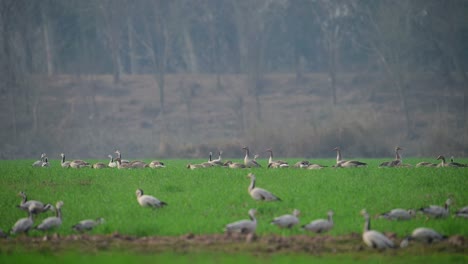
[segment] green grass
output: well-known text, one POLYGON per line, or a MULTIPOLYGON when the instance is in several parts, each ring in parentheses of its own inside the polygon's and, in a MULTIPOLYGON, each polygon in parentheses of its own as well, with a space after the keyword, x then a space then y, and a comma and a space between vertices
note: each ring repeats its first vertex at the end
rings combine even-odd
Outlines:
MULTIPOLYGON (((52 161, 52 168, 34 168, 30 166, 32 160, 10 161, 0 161, 0 208, 2 212, 0 219, 0 229, 9 230, 18 219, 26 216, 25 212, 15 208, 20 202, 19 191, 26 191, 28 198, 54 204, 60 200, 64 201, 62 227, 56 231, 61 235, 73 234, 71 226, 82 219, 103 217, 107 222, 93 230, 91 234, 106 234, 115 233, 142 236, 176 236, 189 233, 198 234, 220 234, 227 223, 248 218, 247 211, 251 208, 258 208, 258 235, 274 234, 292 235, 305 233, 299 228, 284 232, 269 224, 273 217, 292 212, 294 208, 301 210, 300 221, 302 225, 318 218, 325 218, 328 210, 333 209, 335 226, 329 235, 341 235, 362 232, 363 218, 358 212, 364 208, 372 215, 396 208, 418 208, 432 204, 442 205, 449 196, 454 200, 451 212, 468 204, 468 169, 438 168, 377 168, 382 160, 368 159, 368 168, 311 170, 293 169, 268 169, 264 168, 236 170, 224 168, 189 170, 184 166, 189 162, 195 163, 200 161, 176 160, 166 160, 167 168, 126 170, 110 169, 95 170, 91 169, 62 169, 57 160, 52 161), (252 171, 257 177, 257 186, 267 189, 282 198, 282 202, 265 202, 255 201, 246 193, 250 181, 245 176, 252 171), (155 210, 139 207, 134 191, 141 187, 148 194, 153 195, 168 203, 167 207, 155 210)), ((468 236, 467 220, 458 218, 434 219, 425 222, 425 217, 419 216, 409 221, 393 222, 382 219, 373 219, 372 228, 384 232, 394 232, 400 237, 407 235, 415 228, 423 226, 432 228, 444 234, 468 236)), ((207 253, 193 253, 186 257, 175 258, 175 263, 184 263, 199 258, 208 263, 213 256, 227 262, 237 263, 236 258, 243 258, 244 262, 266 262, 271 263, 271 259, 246 256, 219 255, 207 253)), ((351 256, 338 255, 328 259, 327 263, 358 260, 381 262, 381 257, 356 254, 351 256)), ((123 259, 136 259, 140 262, 166 262, 166 258, 173 259, 170 254, 158 255, 155 261, 147 256, 135 255, 115 252, 123 259)), ((460 256, 439 254, 434 258, 426 254, 410 262, 423 262, 427 259, 459 262, 460 256)), ((289 256, 284 254, 274 260, 278 263, 288 262, 292 258, 299 260, 321 259, 306 255, 289 256)), ((41 256, 46 260, 61 262, 74 258, 74 252, 55 256, 41 256)), ((96 256, 84 254, 82 258, 93 258, 96 262, 112 258, 112 252, 96 256)), ((30 262, 29 255, 12 254, 15 263, 30 262)), ((329 159, 315 161, 321 164, 331 165, 334 161, 329 159)), ((53 213, 42 214, 35 220, 36 224, 53 213)), ((9 258, 4 254, 0 254, 0 262, 8 263, 9 258)), ((407 163, 416 164, 420 159, 405 159, 407 163)), ((33 230, 29 236, 42 236, 41 232, 33 230)), ((32 254, 34 261, 40 263, 41 259, 32 254)), ((404 262, 394 258, 393 263, 404 262)))

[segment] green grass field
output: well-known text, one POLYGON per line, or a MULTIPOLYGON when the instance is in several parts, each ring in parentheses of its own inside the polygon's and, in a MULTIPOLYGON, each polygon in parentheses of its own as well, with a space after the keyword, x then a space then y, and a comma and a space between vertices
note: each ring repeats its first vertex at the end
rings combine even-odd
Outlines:
MULTIPOLYGON (((63 225, 56 232, 63 236, 74 234, 70 226, 83 219, 103 217, 107 222, 93 230, 90 234, 110 234, 116 232, 122 234, 140 236, 177 236, 187 234, 221 234, 226 223, 248 218, 247 211, 251 208, 257 208, 257 234, 261 236, 270 234, 287 235, 308 234, 298 227, 285 231, 269 224, 272 218, 289 213, 295 208, 301 210, 300 221, 302 225, 318 218, 326 218, 326 212, 333 208, 335 227, 328 233, 333 236, 361 233, 364 221, 359 212, 365 207, 371 216, 395 208, 418 208, 429 205, 443 205, 448 196, 454 200, 451 212, 468 204, 468 168, 377 168, 382 160, 370 159, 368 168, 307 170, 289 168, 285 169, 244 169, 210 168, 190 170, 184 166, 189 162, 199 162, 184 160, 165 160, 167 167, 162 169, 139 169, 129 170, 107 169, 62 169, 58 160, 51 161, 51 168, 34 168, 30 166, 32 160, 12 161, 0 161, 0 206, 2 213, 0 228, 8 231, 18 219, 26 216, 25 212, 15 208, 22 199, 16 194, 23 190, 32 199, 54 204, 60 200, 64 201, 63 212, 63 225), (267 189, 282 198, 282 202, 266 202, 254 201, 246 191, 250 181, 245 177, 252 171, 257 177, 257 186, 267 189), (138 206, 135 194, 137 187, 168 203, 167 207, 155 210, 138 206)), ((444 234, 468 236, 468 221, 464 219, 450 217, 445 219, 431 219, 426 222, 426 218, 420 215, 409 221, 394 222, 383 219, 373 219, 371 228, 384 232, 395 232, 399 238, 410 233, 414 228, 423 226, 432 228, 444 234)), ((36 225, 52 212, 40 215, 35 221, 36 225)), ((333 164, 333 159, 315 161, 321 164, 333 164)), ((44 236, 41 232, 34 230, 29 235, 35 237, 44 236)), ((405 163, 416 164, 420 159, 406 159, 405 163)), ((447 254, 448 258, 457 258, 447 254)), ((342 261, 335 257, 335 262, 342 261)))

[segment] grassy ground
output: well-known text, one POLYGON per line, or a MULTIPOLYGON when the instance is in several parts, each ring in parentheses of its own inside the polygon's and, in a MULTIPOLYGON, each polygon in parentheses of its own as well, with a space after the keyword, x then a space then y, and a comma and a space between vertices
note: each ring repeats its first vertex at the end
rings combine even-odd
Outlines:
MULTIPOLYGON (((181 236, 191 233, 195 235, 222 234, 225 224, 248 217, 247 212, 251 207, 258 210, 258 224, 257 233, 260 237, 274 234, 284 236, 312 235, 305 232, 298 227, 285 231, 268 224, 273 217, 292 212, 294 208, 301 210, 300 223, 305 224, 312 220, 325 217, 328 210, 333 208, 335 227, 328 234, 332 237, 361 233, 364 221, 358 212, 365 207, 372 215, 396 208, 418 208, 432 204, 442 205, 449 196, 455 201, 452 210, 468 205, 468 195, 466 188, 468 181, 468 169, 434 168, 376 168, 381 160, 364 160, 370 164, 368 168, 311 170, 289 169, 274 170, 265 168, 238 170, 219 168, 192 170, 185 168, 186 160, 168 160, 165 169, 124 170, 110 169, 97 170, 89 169, 62 169, 57 161, 52 161, 52 168, 31 168, 32 161, 0 161, 0 206, 2 213, 0 228, 8 231, 18 219, 27 215, 15 207, 21 200, 16 194, 20 191, 25 191, 31 199, 52 203, 63 199, 63 225, 56 231, 61 237, 74 234, 70 227, 79 221, 88 218, 104 217, 107 223, 96 228, 91 234, 111 234, 116 233, 135 236, 181 236), (250 181, 245 176, 252 171, 257 177, 257 186, 267 189, 282 198, 282 202, 261 202, 252 200, 246 191, 250 181), (141 187, 147 194, 151 194, 168 203, 167 207, 156 210, 139 207, 134 191, 141 187)), ((393 222, 382 219, 373 219, 373 229, 396 234, 398 240, 420 226, 430 227, 444 234, 468 236, 468 225, 464 218, 428 219, 420 215, 413 220, 401 222, 393 222)), ((203 251, 173 260, 183 263, 200 258, 206 261, 219 259, 235 262, 238 258, 244 258, 245 262, 270 262, 268 254, 260 259, 251 254, 237 257, 226 254, 226 260, 221 253, 205 253, 203 251)), ((429 259, 458 262, 466 259, 466 255, 439 253, 430 250, 426 252, 423 247, 423 257, 415 259, 417 263, 429 259)), ((349 260, 367 260, 371 262, 382 262, 378 254, 368 257, 359 252, 352 256, 335 255, 327 263, 349 260)), ((14 256, 15 263, 28 261, 28 254, 20 257, 16 250, 4 245, 1 256, 8 264, 9 256, 14 256), (6 248, 13 251, 13 255, 6 254, 6 248)), ((62 260, 75 259, 73 253, 42 257, 46 260, 62 260)), ((123 261, 127 258, 145 261, 148 256, 117 253, 123 261)), ((104 261, 115 253, 81 256, 104 261)), ((275 264, 292 258, 283 252, 275 264)), ((41 238, 44 234, 34 229, 29 236, 41 238)), ((39 216, 35 221, 36 225, 52 212, 39 216)), ((162 254, 158 262, 170 258, 172 254, 162 254)), ((307 255, 292 257, 305 261, 312 257, 307 255)), ((362 242, 358 238, 352 247, 362 247, 362 242)), ((333 160, 317 160, 322 164, 333 164, 333 160)), ((419 160, 406 159, 406 162, 414 164, 419 160)))

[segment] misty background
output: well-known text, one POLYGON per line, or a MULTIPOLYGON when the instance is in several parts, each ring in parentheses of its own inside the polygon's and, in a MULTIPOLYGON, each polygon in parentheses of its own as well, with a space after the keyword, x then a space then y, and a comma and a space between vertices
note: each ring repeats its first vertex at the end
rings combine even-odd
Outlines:
POLYGON ((468 1, 456 0, 223 0, 174 0, 170 1, 142 0, 0 0, 0 158, 38 158, 43 151, 53 160, 63 151, 69 158, 105 158, 119 148, 124 158, 207 158, 208 152, 222 150, 225 157, 243 158, 242 146, 247 145, 262 158, 266 157, 265 149, 271 147, 278 157, 326 158, 335 156, 333 147, 342 146, 344 157, 393 157, 394 146, 403 146, 403 156, 435 157, 440 154, 464 158, 468 149, 468 1))

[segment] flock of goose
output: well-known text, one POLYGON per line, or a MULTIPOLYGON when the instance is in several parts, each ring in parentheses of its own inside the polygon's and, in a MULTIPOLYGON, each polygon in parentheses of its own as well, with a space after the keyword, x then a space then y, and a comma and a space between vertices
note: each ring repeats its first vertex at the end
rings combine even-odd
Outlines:
MULTIPOLYGON (((115 159, 112 155, 108 155, 110 160, 107 164, 100 162, 91 164, 83 160, 78 160, 66 161, 64 152, 60 154, 61 160, 61 166, 64 168, 84 168, 89 167, 97 169, 108 168, 128 169, 141 168, 164 168, 165 164, 158 160, 154 160, 148 163, 138 160, 131 161, 122 159, 121 151, 115 150, 116 155, 115 159)), ((189 163, 186 167, 192 169, 205 168, 219 166, 235 169, 242 168, 249 168, 262 167, 257 159, 260 155, 255 155, 251 159, 249 147, 245 146, 241 148, 245 153, 243 163, 233 162, 229 160, 225 161, 222 160, 222 151, 219 151, 217 160, 212 158, 213 154, 210 151, 208 161, 198 164, 189 163)), ((343 160, 340 147, 337 147, 332 150, 336 152, 336 163, 330 167, 341 168, 366 167, 367 163, 355 160, 343 160)), ((455 163, 452 157, 449 163, 443 155, 439 155, 436 160, 440 160, 440 163, 422 162, 417 163, 414 167, 458 167, 456 168, 468 167, 468 164, 455 163)), ((403 149, 397 146, 395 149, 395 159, 381 163, 378 167, 412 167, 413 165, 403 163, 400 153, 403 149)), ((267 168, 286 168, 291 167, 287 161, 273 159, 273 151, 270 147, 265 152, 269 153, 269 156, 267 168)), ((321 169, 329 166, 316 164, 306 160, 302 160, 294 164, 293 167, 307 169, 321 169)), ((42 153, 40 159, 34 162, 31 166, 38 167, 50 167, 47 155, 42 153)))

